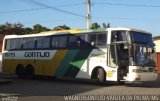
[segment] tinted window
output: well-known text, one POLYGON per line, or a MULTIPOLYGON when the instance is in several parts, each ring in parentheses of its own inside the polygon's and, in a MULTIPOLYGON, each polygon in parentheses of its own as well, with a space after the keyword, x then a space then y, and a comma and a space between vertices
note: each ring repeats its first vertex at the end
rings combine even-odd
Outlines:
POLYGON ((126 33, 126 31, 112 31, 111 35, 112 33, 112 41, 113 43, 115 38, 116 40, 117 41, 127 41, 128 39, 126 33))
POLYGON ((72 48, 87 48, 88 42, 86 42, 86 35, 79 35, 77 36, 70 36, 69 41, 69 47, 72 48))
POLYGON ((77 42, 77 36, 70 36, 69 39, 69 47, 75 48, 76 46, 77 48, 76 40, 77 42))
POLYGON ((53 36, 52 39, 52 48, 66 48, 67 46, 67 36, 53 36))
POLYGON ((37 41, 36 49, 37 48, 40 49, 38 48, 43 48, 43 37, 39 37, 36 39, 37 41))
POLYGON ((24 39, 23 48, 26 49, 31 49, 35 48, 35 39, 33 38, 26 38, 24 39))
POLYGON ((106 34, 98 34, 97 41, 97 46, 105 46, 106 44, 106 34))
POLYGON ((88 36, 88 40, 89 42, 92 46, 96 46, 101 47, 106 46, 107 38, 107 34, 105 33, 93 33, 95 34, 91 34, 88 36))
POLYGON ((59 37, 53 37, 52 40, 52 48, 58 48, 59 41, 59 37))
POLYGON ((11 40, 7 39, 9 40, 6 40, 5 44, 5 48, 6 50, 10 50, 11 48, 11 40))
POLYGON ((22 39, 8 39, 7 41, 6 39, 6 44, 5 48, 6 50, 10 50, 21 49, 22 47, 22 39))
POLYGON ((67 46, 67 37, 63 36, 62 36, 60 37, 59 38, 59 48, 63 48, 67 46))
POLYGON ((152 36, 151 34, 142 33, 138 32, 130 32, 131 39, 132 41, 141 42, 153 43, 152 36))
POLYGON ((43 39, 43 48, 50 48, 50 37, 46 37, 44 38, 43 39))

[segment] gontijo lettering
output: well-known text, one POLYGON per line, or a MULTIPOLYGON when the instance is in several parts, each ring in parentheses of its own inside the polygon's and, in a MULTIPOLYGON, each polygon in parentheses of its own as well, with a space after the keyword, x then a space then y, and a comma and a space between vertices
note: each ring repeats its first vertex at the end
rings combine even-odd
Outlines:
POLYGON ((49 57, 50 55, 50 53, 48 52, 25 52, 24 55, 24 57, 49 57))

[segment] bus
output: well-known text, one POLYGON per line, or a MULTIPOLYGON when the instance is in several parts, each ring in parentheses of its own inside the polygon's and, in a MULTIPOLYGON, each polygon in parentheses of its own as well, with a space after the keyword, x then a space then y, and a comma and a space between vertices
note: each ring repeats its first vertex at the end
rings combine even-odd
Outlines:
POLYGON ((156 67, 155 58, 154 44, 152 38, 152 34, 148 32, 136 29, 126 28, 106 28, 108 29, 86 30, 77 30, 55 31, 51 31, 42 33, 27 35, 9 35, 5 36, 3 44, 2 57, 2 67, 3 73, 8 74, 15 74, 21 77, 27 77, 42 76, 62 78, 73 78, 94 79, 101 83, 106 81, 125 82, 137 82, 156 81, 157 75, 155 68, 156 67))

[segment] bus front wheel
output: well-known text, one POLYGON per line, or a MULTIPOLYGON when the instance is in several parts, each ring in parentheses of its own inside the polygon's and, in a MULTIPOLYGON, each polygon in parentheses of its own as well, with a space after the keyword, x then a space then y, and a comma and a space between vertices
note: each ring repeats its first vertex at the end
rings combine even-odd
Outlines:
POLYGON ((98 83, 103 84, 105 81, 105 73, 103 69, 102 68, 98 68, 97 73, 97 79, 98 83))

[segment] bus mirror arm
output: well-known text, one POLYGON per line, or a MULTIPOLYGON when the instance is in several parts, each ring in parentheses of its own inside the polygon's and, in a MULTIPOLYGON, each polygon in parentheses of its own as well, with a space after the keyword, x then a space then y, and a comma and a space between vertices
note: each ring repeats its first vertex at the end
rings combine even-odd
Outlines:
POLYGON ((153 47, 152 52, 153 53, 155 53, 155 49, 153 47))

